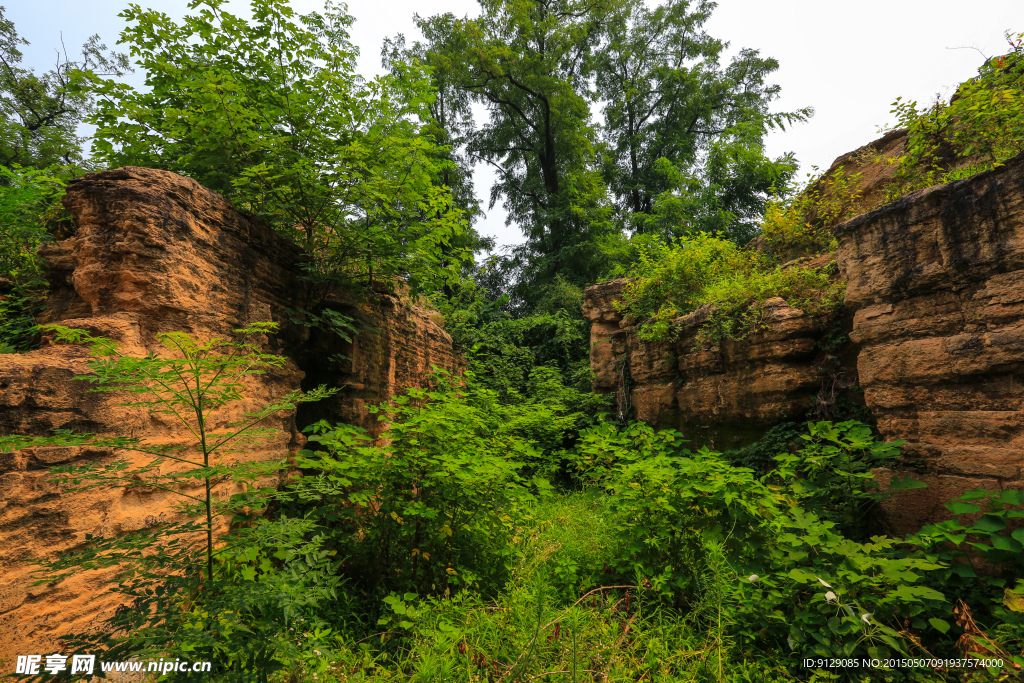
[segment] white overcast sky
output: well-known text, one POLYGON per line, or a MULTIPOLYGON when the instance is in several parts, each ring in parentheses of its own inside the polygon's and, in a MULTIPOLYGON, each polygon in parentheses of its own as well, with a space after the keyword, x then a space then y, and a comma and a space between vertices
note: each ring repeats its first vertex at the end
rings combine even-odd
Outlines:
MULTIPOLYGON (((781 62, 774 79, 782 88, 782 98, 776 103, 777 111, 812 106, 817 111, 812 121, 770 136, 768 144, 771 155, 793 151, 806 173, 814 166, 824 169, 838 156, 878 137, 878 128, 892 122, 891 104, 897 96, 925 102, 940 94, 948 97, 956 85, 975 74, 984 54, 990 56, 1007 52, 1004 31, 1024 31, 1024 2, 1018 0, 860 0, 722 0, 706 27, 711 35, 730 42, 732 52, 742 47, 753 48, 781 62)), ((53 62, 53 51, 62 38, 70 53, 95 32, 111 47, 124 25, 118 14, 129 0, 0 0, 21 35, 31 41, 24 64, 43 67, 53 62)), ((359 72, 368 77, 380 72, 380 49, 384 37, 404 33, 410 41, 419 37, 411 16, 451 12, 459 16, 478 14, 477 0, 349 0, 348 10, 356 19, 351 38, 360 49, 359 72)), ((499 245, 520 242, 518 229, 504 226, 505 213, 497 205, 477 227, 482 233, 498 236, 499 245)), ((187 0, 134 0, 141 5, 156 8, 178 19, 187 11, 187 0)), ((486 199, 492 177, 484 168, 475 174, 477 194, 486 199)), ((291 0, 300 13, 323 9, 322 0, 291 0)), ((249 0, 232 0, 231 9, 245 15, 249 0)))

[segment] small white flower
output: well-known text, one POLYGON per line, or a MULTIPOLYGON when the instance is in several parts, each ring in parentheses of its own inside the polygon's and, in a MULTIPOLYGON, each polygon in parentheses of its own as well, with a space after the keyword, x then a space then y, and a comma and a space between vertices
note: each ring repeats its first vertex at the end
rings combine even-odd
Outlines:
POLYGON ((869 624, 871 623, 869 618, 873 615, 870 613, 864 613, 862 614, 861 614, 860 618, 864 623, 869 624))
POLYGON ((831 602, 835 602, 837 600, 837 596, 834 592, 830 591, 828 591, 825 595, 826 600, 831 603, 831 602))
POLYGON ((824 586, 828 588, 832 588, 832 586, 828 583, 823 580, 820 577, 816 577, 819 582, 824 586))
POLYGON ((748 579, 749 582, 754 583, 758 581, 760 577, 756 574, 752 574, 748 579))

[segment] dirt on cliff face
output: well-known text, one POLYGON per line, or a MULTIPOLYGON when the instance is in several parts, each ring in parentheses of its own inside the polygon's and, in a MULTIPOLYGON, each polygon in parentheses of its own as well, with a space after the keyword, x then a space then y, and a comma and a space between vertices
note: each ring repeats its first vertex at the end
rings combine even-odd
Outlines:
MULTIPOLYGON (((356 423, 373 430, 378 423, 364 408, 408 386, 424 386, 432 365, 458 372, 462 361, 433 312, 386 293, 338 294, 338 299, 364 326, 347 350, 350 362, 340 365, 326 361, 308 327, 292 323, 293 311, 305 306, 299 275, 301 254, 290 241, 236 211, 223 197, 186 178, 160 170, 129 167, 89 175, 70 184, 64 202, 74 219, 75 235, 45 250, 52 291, 40 322, 54 322, 116 339, 127 356, 159 352, 156 334, 181 330, 201 338, 224 337, 247 322, 277 321, 280 331, 263 339, 263 350, 290 358, 282 370, 246 380, 245 400, 220 417, 228 422, 290 390, 326 383, 342 389, 319 417, 356 423)), ((166 494, 113 489, 68 493, 47 481, 48 466, 110 460, 115 454, 91 448, 41 448, 0 455, 0 636, 0 662, 26 652, 52 652, 58 635, 96 628, 117 605, 104 595, 104 576, 86 572, 58 584, 32 587, 30 559, 51 556, 79 545, 87 534, 114 535, 170 519, 175 501, 166 494)), ((0 434, 44 435, 55 429, 71 429, 113 436, 133 436, 193 448, 192 437, 161 415, 123 406, 117 394, 87 392, 88 385, 72 378, 87 371, 88 351, 77 346, 47 344, 28 354, 0 354, 0 434)), ((277 460, 305 443, 293 414, 265 424, 276 433, 245 452, 240 459, 277 460)), ((126 454, 131 462, 141 464, 146 456, 126 454)), ((335 340, 322 345, 333 348, 345 343, 335 340)))

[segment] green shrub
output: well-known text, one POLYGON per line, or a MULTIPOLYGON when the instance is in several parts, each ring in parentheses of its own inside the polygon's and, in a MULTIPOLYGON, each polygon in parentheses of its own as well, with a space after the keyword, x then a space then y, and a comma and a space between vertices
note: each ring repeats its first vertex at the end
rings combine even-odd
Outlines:
POLYGON ((943 569, 933 573, 930 580, 933 585, 942 586, 972 607, 975 616, 986 628, 987 636, 967 632, 966 637, 975 641, 979 646, 1017 666, 1024 667, 1021 645, 1024 641, 1024 550, 1024 492, 1012 489, 997 491, 977 489, 965 493, 944 506, 955 516, 951 519, 927 526, 906 540, 914 545, 912 550, 945 565, 943 569))
POLYGON ((835 523, 844 535, 855 538, 862 536, 864 523, 880 494, 871 484, 873 468, 886 466, 887 462, 899 457, 902 441, 883 443, 876 440, 872 430, 868 425, 853 421, 834 424, 830 422, 809 422, 800 438, 805 446, 795 452, 783 451, 774 456, 777 465, 771 477, 782 482, 804 508, 814 510, 822 519, 835 523))
MULTIPOLYGON (((123 558, 114 592, 130 609, 119 609, 100 633, 76 634, 64 639, 66 647, 92 652, 103 651, 109 660, 152 659, 168 656, 213 663, 213 681, 264 681, 318 659, 317 649, 325 649, 342 599, 336 554, 324 545, 329 536, 309 519, 284 517, 261 519, 221 538, 212 580, 206 575, 205 548, 193 544, 192 537, 203 529, 195 524, 172 525, 90 543, 70 560, 80 562, 75 571, 97 564, 98 554, 118 554, 123 558)), ((162 680, 181 681, 194 680, 194 674, 170 673, 162 680)))
POLYGON ((702 302, 711 306, 707 320, 699 332, 698 343, 707 343, 725 339, 741 340, 764 327, 766 310, 765 301, 779 296, 790 306, 813 316, 832 316, 841 307, 846 286, 836 275, 836 263, 832 261, 820 267, 799 267, 738 274, 721 279, 705 291, 702 302))
POLYGON ((636 278, 626 285, 619 308, 640 320, 652 318, 669 319, 695 309, 703 302, 702 297, 707 289, 722 278, 739 273, 750 273, 759 266, 759 257, 756 253, 743 251, 734 242, 705 234, 700 234, 693 237, 681 238, 670 244, 656 243, 641 252, 639 261, 632 274, 636 278))
POLYGON ((845 657, 915 652, 915 639, 906 631, 905 620, 924 630, 939 628, 928 621, 949 613, 942 594, 923 581, 927 573, 943 566, 932 558, 901 556, 893 539, 875 537, 865 544, 842 535, 837 523, 813 513, 811 506, 846 523, 848 514, 863 513, 862 501, 871 500, 869 468, 895 456, 896 445, 875 442, 867 425, 811 423, 804 455, 780 455, 782 472, 758 481, 751 470, 730 466, 717 452, 684 450, 679 434, 634 423, 620 429, 607 423, 583 432, 577 464, 608 492, 612 511, 616 513, 616 576, 619 581, 634 582, 646 588, 646 593, 687 612, 693 624, 717 637, 755 651, 778 650, 789 652, 790 664, 798 670, 800 656, 845 657))
POLYGON ((737 581, 737 603, 745 606, 735 614, 738 637, 748 641, 785 646, 795 667, 800 657, 865 657, 880 658, 921 652, 908 625, 918 632, 949 627, 937 618, 950 610, 942 593, 925 584, 926 574, 943 566, 924 557, 900 557, 893 538, 876 537, 866 544, 850 540, 835 531, 836 526, 799 507, 776 511, 771 523, 773 539, 758 570, 756 562, 744 568, 751 573, 737 581))
POLYGON ((890 201, 914 190, 970 176, 995 167, 1024 150, 1024 34, 1006 34, 1011 50, 1009 54, 986 61, 975 78, 961 85, 949 103, 938 101, 932 106, 919 109, 917 102, 897 99, 892 112, 897 115, 897 127, 905 127, 908 131, 907 152, 896 160, 897 166, 894 181, 887 191, 890 201))
POLYGON ((0 165, 0 353, 25 351, 37 346, 38 328, 34 318, 41 310, 46 294, 46 283, 43 277, 43 260, 36 254, 40 245, 53 239, 47 229, 61 211, 58 201, 64 192, 64 182, 48 172, 17 167, 10 169, 0 165))
POLYGON ((617 515, 617 551, 614 566, 622 580, 643 585, 678 607, 697 599, 699 579, 705 568, 708 543, 722 543, 732 558, 743 558, 750 549, 767 541, 760 537, 769 511, 774 509, 777 495, 755 479, 751 470, 732 467, 713 452, 703 449, 693 452, 683 449, 681 435, 671 430, 656 431, 643 423, 633 423, 621 429, 607 422, 582 432, 576 465, 609 493, 612 511, 617 515))
POLYGON ((815 267, 776 268, 765 256, 753 251, 745 251, 728 241, 702 234, 694 237, 680 239, 671 245, 657 245, 646 251, 617 305, 621 311, 641 321, 640 338, 649 340, 666 339, 670 334, 672 323, 678 317, 706 305, 710 307, 706 321, 702 324, 698 342, 705 343, 725 339, 741 340, 763 325, 765 300, 780 296, 792 307, 801 309, 811 315, 828 314, 841 304, 845 285, 837 278, 834 262, 815 267))
POLYGON ((857 214, 860 193, 852 188, 861 180, 861 174, 850 174, 841 168, 836 171, 812 178, 802 190, 788 192, 788 198, 774 198, 768 201, 761 227, 759 250, 770 255, 779 262, 836 250, 837 243, 831 228, 857 214))
POLYGON ((502 585, 517 506, 531 497, 527 485, 544 492, 549 484, 541 477, 526 481, 519 471, 540 457, 531 442, 505 431, 487 402, 470 403, 465 394, 451 386, 442 386, 435 390, 410 389, 404 396, 395 397, 391 406, 370 409, 389 424, 375 444, 361 428, 320 422, 306 429, 325 451, 302 451, 299 465, 310 472, 294 489, 325 525, 336 530, 335 541, 353 585, 369 597, 378 600, 390 593, 447 594, 471 586, 487 594, 502 585))

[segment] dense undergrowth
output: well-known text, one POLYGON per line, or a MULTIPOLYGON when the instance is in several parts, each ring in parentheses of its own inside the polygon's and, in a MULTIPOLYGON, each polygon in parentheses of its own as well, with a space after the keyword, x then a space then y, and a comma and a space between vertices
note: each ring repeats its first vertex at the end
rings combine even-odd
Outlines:
MULTIPOLYGON (((72 636, 67 647, 104 648, 109 657, 177 657, 215 662, 215 681, 552 681, 874 681, 1019 680, 1024 662, 1024 494, 974 491, 947 505, 954 519, 899 539, 874 526, 879 498, 871 470, 899 456, 899 444, 879 444, 869 426, 855 421, 787 422, 746 448, 722 454, 682 440, 681 434, 605 416, 606 399, 589 392, 587 325, 579 313, 584 286, 596 278, 630 275, 620 306, 650 339, 670 337, 678 317, 705 308, 698 342, 743 339, 764 324, 764 302, 776 296, 812 315, 832 316, 842 300, 830 228, 856 211, 858 177, 835 173, 767 199, 764 189, 789 179, 793 160, 763 157, 766 105, 778 92, 762 80, 774 66, 748 53, 722 79, 749 90, 716 139, 686 138, 664 121, 618 134, 616 153, 599 164, 583 96, 566 95, 583 80, 563 73, 553 155, 568 180, 559 192, 538 186, 537 147, 517 147, 495 196, 511 196, 531 219, 528 245, 509 258, 467 264, 466 255, 485 244, 463 219, 479 211, 466 184, 466 146, 494 158, 510 139, 535 143, 501 117, 474 140, 459 58, 451 53, 495 27, 430 19, 431 45, 392 50, 390 76, 367 83, 355 76, 344 11, 298 16, 282 1, 265 1, 250 26, 211 1, 184 25, 136 7, 127 15, 140 23, 125 35, 159 89, 145 94, 92 73, 71 119, 43 140, 23 121, 17 155, 0 166, 0 353, 28 351, 39 342, 35 319, 46 290, 38 247, 56 237, 61 187, 89 164, 40 152, 53 135, 73 147, 76 122, 92 112, 106 162, 151 164, 202 178, 251 213, 298 239, 307 253, 309 288, 359 287, 390 278, 432 295, 471 367, 461 379, 443 377, 375 409, 388 428, 378 441, 353 426, 320 422, 308 427, 310 446, 296 458, 244 470, 206 441, 207 417, 245 392, 238 378, 281 365, 249 343, 164 336, 175 359, 118 357, 111 345, 66 329, 61 340, 93 342, 99 355, 88 378, 106 390, 129 390, 202 435, 204 461, 188 461, 137 440, 61 434, 34 440, 3 435, 3 445, 60 444, 132 449, 166 459, 137 468, 123 461, 62 469, 64 484, 159 489, 185 496, 184 519, 113 539, 91 538, 77 553, 47 562, 42 582, 89 569, 115 569, 114 591, 130 608, 117 611, 104 632, 72 636), (941 664, 864 668, 805 664, 807 659, 951 660, 967 656, 1002 664, 966 670, 941 664), (628 173, 622 161, 655 128, 680 158, 652 158, 628 173), (227 480, 248 487, 228 498, 210 492, 227 480), (169 69, 185 57, 214 70, 169 69), (601 205, 603 181, 623 206, 601 205), (295 475, 278 487, 264 484, 287 469, 295 475), (755 243, 743 243, 763 213, 755 243), (415 173, 395 159, 414 158, 415 173), (169 459, 185 469, 159 470, 169 459), (187 486, 203 481, 205 497, 187 486)), ((1022 149, 1022 46, 1018 36, 1009 55, 990 63, 946 105, 897 104, 896 113, 911 137, 888 197, 994 167, 1022 149)), ((634 28, 663 33, 703 23, 676 6, 644 15, 634 28)), ((8 81, 40 86, 7 90, 64 97, 66 82, 8 69, 8 81)), ((466 53, 486 63, 509 49, 503 37, 466 53)), ((324 390, 264 407, 258 419, 331 392, 324 390)), ((6 56, 16 64, 18 37, 0 14, 6 56)), ((717 111, 709 93, 673 93, 674 98, 717 111)), ((638 38, 624 34, 607 37, 607 55, 638 38)), ((615 60, 605 60, 601 82, 615 83, 615 60)), ((720 49, 705 43, 710 75, 720 49)), ((241 444, 229 430, 209 442, 241 444)), ((677 73, 643 77, 688 83, 677 73)), ((577 25, 579 42, 595 35, 577 25)))
MULTIPOLYGON (((79 551, 47 563, 42 582, 89 568, 120 567, 113 591, 134 608, 118 611, 102 633, 69 637, 68 647, 102 647, 110 658, 173 656, 215 662, 217 680, 316 681, 466 681, 593 680, 615 681, 952 680, 964 673, 946 665, 908 665, 868 671, 806 664, 804 659, 958 659, 968 651, 1001 664, 972 672, 971 680, 1006 680, 1019 675, 1024 634, 1024 535, 1020 491, 972 492, 948 506, 957 519, 896 539, 870 527, 880 494, 873 486, 871 470, 899 456, 899 444, 882 444, 861 422, 808 422, 793 447, 775 452, 773 466, 763 477, 722 455, 641 423, 618 424, 600 415, 584 420, 566 404, 575 397, 552 375, 538 380, 545 389, 511 404, 471 375, 460 381, 437 375, 433 389, 413 390, 378 408, 389 427, 377 442, 354 426, 319 423, 309 428, 311 446, 295 462, 303 475, 276 489, 255 486, 208 506, 203 527, 203 500, 186 504, 200 520, 169 524, 114 539, 94 539, 79 551), (211 547, 193 535, 218 518, 233 518, 233 532, 211 547)), ((195 363, 198 387, 218 372, 219 356, 179 335, 166 337, 186 354, 183 361, 121 357, 110 343, 71 330, 59 332, 62 340, 90 342, 99 358, 90 365, 103 390, 138 393, 151 381, 173 382, 175 363, 195 363)), ((259 477, 211 450, 208 464, 170 475, 120 462, 59 468, 64 481, 80 486, 241 477, 255 484, 259 477)), ((16 449, 40 443, 92 443, 149 452, 144 441, 61 435, 9 441, 16 449)), ((233 398, 234 379, 216 380, 199 429, 233 398)), ((250 374, 273 359, 241 345, 230 362, 250 374)), ((190 399, 178 394, 152 406, 164 410, 190 399)))

